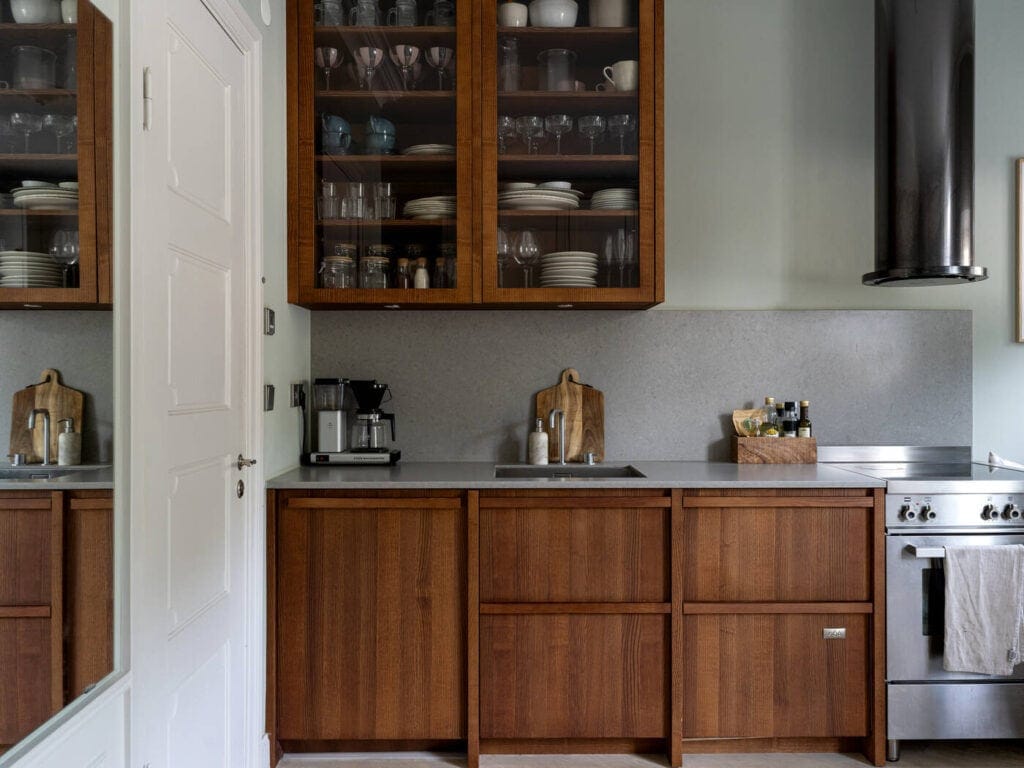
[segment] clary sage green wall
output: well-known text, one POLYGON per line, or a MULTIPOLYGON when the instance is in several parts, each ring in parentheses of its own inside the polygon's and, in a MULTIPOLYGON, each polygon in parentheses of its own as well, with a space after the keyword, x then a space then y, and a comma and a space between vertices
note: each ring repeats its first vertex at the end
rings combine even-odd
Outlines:
MULTIPOLYGON (((861 285, 861 275, 874 269, 874 4, 869 0, 666 0, 665 61, 666 103, 666 308, 715 309, 969 309, 974 311, 974 447, 977 458, 992 450, 1024 462, 1024 346, 1013 343, 1016 277, 1014 158, 1024 154, 1024 4, 1018 0, 976 0, 976 259, 989 270, 990 279, 978 285, 934 288, 869 288, 861 285)), ((915 381, 894 381, 892 386, 914 388, 915 381)), ((942 420, 943 403, 934 403, 935 418, 942 420)), ((850 344, 871 343, 871 339, 850 339, 850 344)))

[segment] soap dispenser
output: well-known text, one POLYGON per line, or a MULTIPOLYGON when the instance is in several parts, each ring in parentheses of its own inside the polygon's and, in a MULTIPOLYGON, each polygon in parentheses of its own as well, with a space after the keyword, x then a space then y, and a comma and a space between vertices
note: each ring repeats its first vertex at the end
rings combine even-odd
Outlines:
POLYGON ((66 418, 59 421, 63 427, 58 436, 58 465, 65 466, 81 464, 81 434, 74 432, 74 418, 66 418))
POLYGON ((549 450, 548 437, 547 433, 544 428, 543 419, 537 418, 536 423, 535 430, 528 435, 528 460, 530 464, 537 465, 544 465, 548 464, 548 454, 549 450))

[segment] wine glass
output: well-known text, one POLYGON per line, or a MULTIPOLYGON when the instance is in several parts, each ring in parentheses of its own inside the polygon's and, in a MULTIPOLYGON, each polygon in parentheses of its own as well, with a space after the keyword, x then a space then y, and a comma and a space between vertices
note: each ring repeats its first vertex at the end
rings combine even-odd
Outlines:
POLYGON ((616 263, 615 238, 610 232, 605 238, 604 251, 604 264, 606 279, 606 287, 613 287, 613 270, 616 263))
POLYGON ((595 141, 605 133, 605 119, 597 115, 589 115, 587 116, 581 116, 578 121, 578 130, 580 134, 586 137, 590 140, 590 155, 595 154, 595 141))
POLYGON ((25 112, 13 112, 10 116, 11 127, 16 131, 23 133, 25 141, 25 147, 24 151, 27 155, 30 151, 30 139, 32 134, 41 131, 43 121, 41 116, 25 112))
POLYGON ((336 68, 342 63, 343 55, 336 47, 319 46, 314 49, 314 56, 316 65, 323 71, 325 82, 325 90, 330 90, 330 79, 331 71, 336 68))
POLYGON ((421 51, 419 47, 411 45, 398 44, 391 47, 390 56, 392 62, 400 68, 402 78, 403 90, 409 90, 410 85, 409 80, 409 76, 412 69, 415 64, 419 59, 421 51))
POLYGON ((538 136, 544 136, 544 124, 542 119, 538 116, 521 116, 516 119, 516 128, 517 132, 527 146, 527 154, 536 154, 535 144, 538 136))
POLYGON ((620 154, 625 154, 625 136, 636 130, 636 119, 631 115, 627 114, 611 115, 607 122, 609 133, 618 138, 620 143, 620 154))
POLYGON ((528 288, 532 287, 532 278, 533 268, 540 256, 540 249, 535 231, 526 228, 520 233, 514 250, 513 257, 516 263, 522 267, 524 272, 524 287, 528 288))
POLYGON ((509 236, 503 228, 499 227, 497 231, 497 280, 499 289, 504 287, 504 274, 509 262, 513 257, 513 251, 512 242, 514 238, 509 236))
POLYGON ((426 56, 427 63, 437 71, 438 77, 438 90, 444 90, 444 73, 450 64, 452 60, 454 53, 453 49, 443 46, 434 46, 428 48, 426 56))
POLYGON ((362 68, 364 74, 361 83, 365 85, 365 89, 372 90, 372 80, 376 70, 383 61, 384 55, 383 49, 375 46, 363 46, 356 49, 355 57, 357 62, 362 68))
POLYGON ((556 144, 556 155, 561 155, 561 137, 572 130, 573 122, 571 116, 563 114, 557 115, 550 115, 545 118, 545 127, 547 131, 555 136, 556 144))
POLYGON ((620 228, 617 232, 616 259, 619 267, 619 287, 628 287, 632 285, 633 279, 633 269, 636 263, 636 251, 635 232, 628 232, 624 229, 620 228))
POLYGON ((65 152, 63 140, 74 132, 77 126, 77 116, 62 115, 54 114, 46 114, 43 119, 43 128, 52 131, 56 137, 56 148, 57 154, 61 154, 65 152))
POLYGON ((517 132, 514 118, 507 115, 499 115, 498 120, 498 129, 499 153, 503 154, 507 152, 507 139, 515 137, 517 132))
POLYGON ((62 280, 63 287, 73 287, 72 272, 74 265, 79 261, 79 241, 77 231, 58 230, 54 235, 49 251, 51 258, 57 263, 61 265, 63 271, 62 280))

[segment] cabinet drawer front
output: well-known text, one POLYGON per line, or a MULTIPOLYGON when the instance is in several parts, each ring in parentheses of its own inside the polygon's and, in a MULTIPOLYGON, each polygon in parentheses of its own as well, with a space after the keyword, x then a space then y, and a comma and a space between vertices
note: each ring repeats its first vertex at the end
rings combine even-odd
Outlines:
POLYGON ((669 601, 668 546, 668 510, 653 508, 502 508, 480 510, 480 596, 482 602, 664 602, 669 601))
POLYGON ((665 738, 668 733, 668 695, 669 617, 658 615, 562 615, 481 616, 480 625, 480 732, 482 738, 665 738))
POLYGON ((51 525, 50 499, 20 500, 23 504, 33 503, 42 508, 15 508, 18 502, 10 501, 5 507, 5 500, 0 498, 0 605, 49 605, 51 601, 51 525))
POLYGON ((737 615, 705 614, 684 617, 684 688, 683 722, 685 738, 856 737, 868 734, 867 661, 869 616, 862 614, 751 614, 737 615), (824 639, 825 628, 845 628, 845 639, 824 639))
POLYGON ((684 563, 684 600, 692 602, 865 602, 871 600, 871 571, 870 566, 872 510, 868 508, 777 508, 689 508, 684 513, 683 553, 684 563))
POLYGON ((0 619, 0 716, 0 754, 7 747, 19 741, 53 714, 51 695, 51 665, 50 618, 18 618, 14 619, 0 619))

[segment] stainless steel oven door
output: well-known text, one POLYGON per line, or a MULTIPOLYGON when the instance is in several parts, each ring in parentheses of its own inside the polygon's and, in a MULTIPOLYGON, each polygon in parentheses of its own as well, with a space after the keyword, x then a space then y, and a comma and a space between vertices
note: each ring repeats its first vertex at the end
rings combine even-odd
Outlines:
POLYGON ((947 672, 942 667, 943 651, 945 591, 942 551, 945 546, 1024 545, 1024 534, 905 535, 889 534, 886 545, 887 635, 887 680, 891 682, 922 681, 995 681, 1024 680, 1024 664, 1017 666, 1012 677, 1003 677, 947 672))

